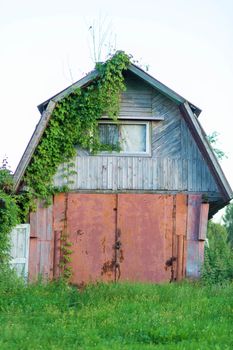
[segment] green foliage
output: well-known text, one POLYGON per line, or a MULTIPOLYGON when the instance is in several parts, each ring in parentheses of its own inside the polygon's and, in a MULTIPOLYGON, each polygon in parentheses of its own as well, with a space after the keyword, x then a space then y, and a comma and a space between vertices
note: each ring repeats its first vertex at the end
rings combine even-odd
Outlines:
POLYGON ((222 160, 223 158, 227 158, 226 154, 222 150, 218 148, 218 140, 219 132, 218 134, 215 130, 213 133, 207 136, 207 138, 216 156, 219 160, 222 160))
MULTIPOLYGON (((107 61, 102 64, 96 64, 96 68, 99 73, 98 77, 92 81, 89 85, 81 89, 76 89, 68 96, 58 102, 52 114, 49 124, 44 133, 43 137, 34 154, 31 162, 27 169, 24 179, 25 183, 35 198, 48 199, 55 191, 53 184, 53 178, 59 165, 63 163, 69 162, 71 158, 75 156, 76 152, 75 146, 87 149, 94 153, 101 149, 98 132, 98 121, 104 114, 113 119, 117 119, 119 108, 119 104, 120 94, 125 88, 123 73, 127 68, 129 64, 129 57, 123 52, 119 51, 107 61)), ((67 176, 73 171, 72 167, 68 172, 67 176)))
MULTIPOLYGON (((84 87, 73 90, 70 94, 57 103, 54 109, 47 127, 27 169, 24 178, 24 184, 27 188, 27 192, 17 196, 17 202, 20 209, 20 217, 23 223, 26 220, 28 213, 33 207, 35 199, 43 200, 46 206, 50 204, 54 193, 68 191, 70 183, 69 178, 74 172, 74 164, 71 160, 76 155, 77 147, 89 150, 94 154, 98 151, 104 149, 99 140, 98 129, 98 120, 104 115, 116 120, 119 113, 119 108, 120 94, 125 88, 123 73, 127 68, 130 62, 128 55, 121 51, 119 51, 103 64, 97 63, 98 77, 84 87), (68 185, 64 188, 55 188, 53 185, 53 179, 58 167, 61 163, 65 163, 65 171, 63 175, 68 185)), ((62 235, 61 256, 60 267, 63 273, 63 277, 68 280, 72 272, 69 265, 71 250, 67 239, 68 235, 66 228, 62 235)))
POLYGON ((19 219, 19 212, 15 197, 13 194, 13 181, 11 173, 7 168, 7 162, 4 158, 1 168, 0 166, 0 270, 9 260, 10 238, 10 233, 14 226, 18 225, 19 219))
POLYGON ((226 209, 225 213, 223 217, 224 227, 226 228, 228 235, 228 241, 233 249, 233 202, 226 207, 226 209))
POLYGON ((0 350, 55 349, 102 349, 134 350, 151 349, 165 350, 204 349, 231 349, 233 340, 232 332, 233 284, 221 286, 203 286, 191 283, 157 285, 149 284, 123 284, 117 283, 92 285, 80 292, 75 288, 68 286, 61 281, 45 284, 41 283, 26 285, 9 275, 4 276, 0 275, 0 320, 1 324, 0 335, 0 350))
POLYGON ((202 274, 202 279, 205 283, 210 284, 220 283, 220 284, 233 279, 233 252, 227 240, 228 237, 226 229, 221 225, 210 221, 208 224, 208 230, 207 234, 209 245, 209 247, 205 247, 205 259, 202 274))
POLYGON ((68 241, 68 236, 67 232, 63 231, 62 234, 60 241, 61 241, 61 256, 59 265, 62 277, 63 277, 64 281, 69 282, 70 279, 73 273, 71 266, 69 264, 71 261, 71 256, 73 252, 71 248, 72 247, 72 243, 68 241))

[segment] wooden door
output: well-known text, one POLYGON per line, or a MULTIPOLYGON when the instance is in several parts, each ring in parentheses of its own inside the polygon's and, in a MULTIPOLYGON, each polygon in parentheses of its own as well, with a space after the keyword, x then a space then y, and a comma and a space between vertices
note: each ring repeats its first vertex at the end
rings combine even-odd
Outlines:
POLYGON ((10 235, 11 243, 11 247, 10 254, 11 258, 10 262, 10 266, 15 269, 18 276, 22 276, 26 278, 27 278, 28 274, 28 269, 29 247, 29 243, 30 225, 28 224, 20 224, 22 225, 17 225, 12 231, 10 235))

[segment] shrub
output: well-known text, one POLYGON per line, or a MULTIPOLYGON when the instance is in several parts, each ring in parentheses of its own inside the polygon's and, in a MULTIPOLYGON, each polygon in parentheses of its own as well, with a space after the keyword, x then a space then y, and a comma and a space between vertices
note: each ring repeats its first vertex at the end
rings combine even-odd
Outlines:
POLYGON ((233 252, 228 242, 228 235, 226 229, 221 225, 210 221, 208 224, 208 228, 207 235, 209 244, 205 248, 205 259, 202 271, 202 279, 205 283, 212 284, 219 283, 223 283, 232 279, 233 277, 233 252))
POLYGON ((13 192, 13 181, 11 173, 7 168, 7 161, 3 160, 2 166, 0 168, 0 270, 3 265, 7 263, 9 259, 10 237, 10 233, 14 226, 18 225, 18 214, 19 212, 13 192))

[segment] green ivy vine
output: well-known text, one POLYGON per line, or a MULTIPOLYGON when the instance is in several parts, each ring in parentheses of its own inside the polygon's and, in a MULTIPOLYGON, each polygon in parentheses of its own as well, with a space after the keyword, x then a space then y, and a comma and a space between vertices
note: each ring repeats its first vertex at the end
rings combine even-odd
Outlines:
POLYGON ((9 254, 10 246, 10 233, 13 228, 19 223, 19 209, 17 203, 17 196, 13 192, 13 178, 11 173, 9 169, 7 169, 7 159, 4 159, 0 168, 0 269, 7 264, 10 258, 9 254))
MULTIPOLYGON (((98 132, 98 120, 104 115, 116 120, 118 116, 119 109, 120 93, 125 90, 123 71, 126 70, 130 62, 129 56, 122 51, 118 51, 108 60, 104 63, 97 63, 96 68, 99 74, 94 80, 85 87, 76 89, 69 95, 57 103, 51 117, 49 123, 26 171, 24 178, 24 182, 29 191, 31 198, 39 198, 48 201, 55 192, 67 190, 66 188, 58 189, 53 186, 53 178, 59 165, 63 163, 69 163, 76 153, 75 146, 85 149, 91 150, 93 154, 101 149, 98 132)), ((71 166, 69 172, 73 171, 71 166)))
MULTIPOLYGON (((53 184, 53 179, 60 164, 66 163, 66 172, 65 176, 69 177, 73 170, 72 158, 76 155, 76 150, 75 146, 90 150, 94 153, 101 149, 98 132, 98 120, 104 115, 116 120, 118 116, 119 109, 120 93, 125 90, 123 71, 127 69, 130 62, 130 57, 122 51, 118 51, 104 63, 97 63, 96 68, 98 72, 98 76, 85 86, 75 90, 56 104, 47 127, 39 143, 23 178, 23 186, 27 191, 20 193, 13 193, 13 178, 5 163, 0 168, 0 264, 9 260, 9 235, 13 227, 19 223, 27 222, 29 212, 35 208, 35 199, 43 200, 45 204, 49 204, 53 194, 63 191, 68 191, 67 187, 59 188, 55 188, 53 184)), ((62 259, 61 263, 65 272, 70 275, 68 264, 71 251, 66 232, 64 231, 62 239, 62 259)))

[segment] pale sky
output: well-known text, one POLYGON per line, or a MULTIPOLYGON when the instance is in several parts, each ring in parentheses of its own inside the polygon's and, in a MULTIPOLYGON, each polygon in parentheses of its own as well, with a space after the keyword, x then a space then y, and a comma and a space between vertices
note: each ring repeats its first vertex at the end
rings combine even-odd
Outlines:
POLYGON ((106 24, 111 23, 112 38, 116 36, 116 48, 131 54, 142 64, 148 65, 150 74, 202 109, 199 119, 208 135, 213 131, 219 132, 219 147, 227 153, 228 158, 221 163, 224 171, 233 188, 233 113, 232 109, 233 97, 233 0, 163 0, 125 1, 55 0, 0 0, 0 97, 1 101, 0 138, 0 162, 6 154, 12 170, 14 171, 40 117, 37 106, 84 75, 94 67, 91 59, 89 26, 100 17, 106 19, 106 24))

